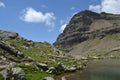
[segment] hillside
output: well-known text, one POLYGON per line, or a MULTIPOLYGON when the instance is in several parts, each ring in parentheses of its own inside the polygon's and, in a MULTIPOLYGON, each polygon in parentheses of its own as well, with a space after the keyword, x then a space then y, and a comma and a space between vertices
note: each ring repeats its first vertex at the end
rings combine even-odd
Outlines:
POLYGON ((69 53, 75 56, 102 56, 115 57, 119 57, 120 55, 120 15, 111 14, 103 12, 99 14, 88 10, 84 10, 86 11, 82 11, 74 15, 67 26, 66 27, 62 34, 59 35, 55 43, 54 44, 55 47, 67 53, 69 53))
POLYGON ((32 40, 28 40, 20 36, 18 33, 10 31, 6 31, 0 30, 0 80, 36 80, 41 80, 45 77, 53 77, 58 74, 60 74, 64 72, 74 71, 80 68, 82 68, 82 63, 77 61, 74 57, 70 56, 71 55, 61 54, 63 53, 52 46, 52 45, 47 42, 33 42, 32 40))

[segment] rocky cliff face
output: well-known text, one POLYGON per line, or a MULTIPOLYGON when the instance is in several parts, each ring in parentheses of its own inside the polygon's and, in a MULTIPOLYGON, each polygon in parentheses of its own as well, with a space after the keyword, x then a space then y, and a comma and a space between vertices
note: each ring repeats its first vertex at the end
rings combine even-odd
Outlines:
POLYGON ((70 51, 70 50, 72 47, 73 46, 88 40, 97 38, 101 39, 108 35, 110 35, 120 33, 120 22, 119 24, 120 19, 120 15, 116 15, 105 13, 104 12, 99 14, 100 13, 96 13, 91 11, 86 10, 81 12, 80 12, 74 15, 67 26, 66 27, 62 34, 59 35, 55 43, 54 44, 57 48, 62 49, 66 51, 70 51))

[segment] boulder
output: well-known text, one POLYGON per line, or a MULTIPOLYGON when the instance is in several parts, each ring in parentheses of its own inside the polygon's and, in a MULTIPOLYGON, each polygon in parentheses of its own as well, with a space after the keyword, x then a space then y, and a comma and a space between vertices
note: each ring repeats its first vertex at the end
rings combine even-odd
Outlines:
POLYGON ((20 35, 18 33, 11 31, 6 31, 0 30, 0 38, 1 40, 14 39, 18 37, 20 35))
POLYGON ((54 80, 54 78, 50 77, 45 77, 45 78, 41 80, 54 80))
POLYGON ((59 62, 57 65, 56 69, 60 71, 64 71, 65 69, 64 65, 63 64, 59 62))
POLYGON ((25 77, 25 73, 21 68, 17 67, 15 68, 8 68, 4 70, 1 71, 0 74, 3 76, 4 80, 12 80, 10 79, 15 80, 26 80, 25 77))
POLYGON ((7 74, 8 74, 6 69, 1 71, 0 72, 0 73, 4 79, 5 80, 7 79, 7 74))
POLYGON ((56 71, 55 67, 50 67, 46 72, 51 74, 55 74, 56 72, 56 71))
POLYGON ((17 57, 24 58, 25 57, 23 53, 18 50, 16 50, 16 48, 12 46, 11 45, 6 43, 3 41, 1 41, 0 44, 1 49, 2 49, 8 52, 12 55, 16 56, 17 57))
POLYGON ((48 65, 43 63, 37 63, 37 66, 45 71, 49 70, 48 69, 48 65))
POLYGON ((25 77, 25 72, 21 69, 23 68, 16 67, 18 68, 12 68, 12 70, 13 74, 12 72, 14 80, 26 80, 25 77))
POLYGON ((24 54, 18 51, 17 54, 20 58, 24 58, 26 56, 24 54))
POLYGON ((73 72, 77 70, 76 67, 71 67, 66 71, 71 72, 73 72))

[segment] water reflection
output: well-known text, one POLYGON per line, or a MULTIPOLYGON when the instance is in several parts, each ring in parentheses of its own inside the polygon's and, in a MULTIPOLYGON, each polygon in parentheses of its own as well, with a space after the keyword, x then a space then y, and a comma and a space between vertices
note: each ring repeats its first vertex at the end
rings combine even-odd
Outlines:
POLYGON ((116 59, 112 60, 114 59, 110 60, 112 59, 108 60, 96 61, 90 62, 90 64, 88 64, 88 66, 82 73, 78 72, 72 75, 68 76, 68 75, 64 77, 62 77, 62 80, 120 80, 120 60, 114 60, 116 59))

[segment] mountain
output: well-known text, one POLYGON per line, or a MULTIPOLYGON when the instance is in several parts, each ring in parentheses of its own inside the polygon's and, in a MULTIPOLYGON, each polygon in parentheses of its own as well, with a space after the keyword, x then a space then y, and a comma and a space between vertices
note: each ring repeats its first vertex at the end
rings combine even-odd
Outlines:
POLYGON ((35 42, 31 40, 26 39, 22 37, 17 33, 12 31, 8 31, 0 30, 0 80, 43 80, 49 80, 47 79, 42 79, 45 77, 53 77, 57 74, 60 74, 64 72, 75 71, 79 68, 79 70, 82 66, 81 62, 78 63, 75 58, 69 55, 64 54, 53 46, 47 42, 35 42))
POLYGON ((64 31, 59 35, 57 39, 53 45, 57 48, 63 51, 63 52, 71 54, 77 56, 86 56, 90 55, 99 56, 116 56, 120 56, 120 22, 120 15, 106 13, 104 12, 100 13, 96 13, 88 10, 84 10, 86 11, 82 11, 74 15, 70 21, 67 25, 64 31))
POLYGON ((77 70, 83 70, 86 66, 89 61, 90 60, 94 59, 113 58, 120 58, 120 15, 111 14, 103 12, 101 13, 97 13, 87 10, 78 13, 73 16, 69 23, 66 27, 62 34, 60 34, 54 44, 52 45, 47 42, 35 42, 31 40, 26 39, 20 36, 17 32, 0 30, 0 80, 55 80, 51 77, 54 77, 59 74, 67 72, 73 72, 77 70))

